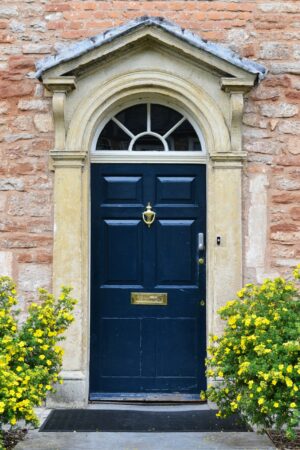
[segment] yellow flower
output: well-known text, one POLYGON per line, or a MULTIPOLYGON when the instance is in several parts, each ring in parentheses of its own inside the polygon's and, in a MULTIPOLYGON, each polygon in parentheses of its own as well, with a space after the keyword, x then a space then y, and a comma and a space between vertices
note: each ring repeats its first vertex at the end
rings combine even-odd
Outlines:
POLYGON ((5 409, 5 403, 1 401, 0 402, 0 413, 3 413, 5 409))
POLYGON ((43 354, 39 356, 39 359, 44 360, 45 358, 45 354, 44 356, 43 354))
POLYGON ((293 382, 289 377, 285 377, 285 380, 287 387, 292 387, 293 386, 293 382))
POLYGON ((15 425, 17 421, 16 422, 16 418, 12 418, 10 421, 11 425, 15 425))
POLYGON ((281 364, 278 366, 279 370, 283 370, 284 369, 284 365, 282 364, 281 364))
POLYGON ((218 374, 219 377, 223 377, 223 375, 224 375, 222 371, 219 371, 218 374))
POLYGON ((296 408, 297 406, 295 402, 292 402, 290 405, 291 408, 296 408))
POLYGON ((292 373, 293 369, 293 366, 291 365, 289 365, 286 370, 287 370, 288 373, 292 373))
POLYGON ((39 329, 38 329, 34 332, 34 336, 37 337, 41 337, 43 335, 43 331, 39 329))
POLYGON ((51 366, 52 364, 53 363, 49 360, 46 361, 46 362, 48 366, 51 366))
POLYGON ((272 381, 272 385, 276 385, 277 384, 277 380, 273 379, 272 381))
POLYGON ((47 385, 45 386, 47 390, 51 390, 52 389, 50 385, 47 385))
POLYGON ((235 402, 231 402, 230 405, 232 410, 236 410, 238 408, 238 404, 235 402))
POLYGON ((260 399, 259 397, 258 404, 260 405, 264 403, 265 401, 265 399, 261 397, 260 399))
POLYGON ((22 371, 22 367, 20 366, 19 365, 16 369, 17 372, 21 372, 22 371))
POLYGON ((249 380, 248 385, 250 390, 251 389, 252 389, 254 381, 253 380, 249 380))

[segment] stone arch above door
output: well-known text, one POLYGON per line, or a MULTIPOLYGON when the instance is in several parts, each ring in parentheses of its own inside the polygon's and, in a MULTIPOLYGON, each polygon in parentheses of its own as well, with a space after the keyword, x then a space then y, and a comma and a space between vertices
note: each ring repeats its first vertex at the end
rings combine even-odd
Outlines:
POLYGON ((244 96, 266 73, 265 69, 254 62, 241 58, 221 46, 203 41, 194 34, 160 18, 143 17, 97 36, 80 42, 38 63, 36 75, 53 97, 53 110, 55 129, 55 146, 50 152, 52 168, 55 172, 54 199, 54 224, 53 287, 56 292, 63 283, 74 286, 74 294, 79 300, 77 307, 76 320, 67 337, 64 370, 65 383, 54 399, 55 404, 84 405, 88 400, 89 330, 89 156, 93 139, 100 122, 117 106, 126 105, 138 98, 161 97, 187 111, 201 129, 207 149, 207 159, 192 162, 207 164, 208 223, 207 252, 208 276, 207 280, 208 324, 208 333, 216 332, 219 326, 214 315, 217 308, 232 296, 242 283, 242 256, 241 169, 245 154, 242 149, 241 128, 244 96), (221 237, 221 244, 217 245, 217 236, 221 237))

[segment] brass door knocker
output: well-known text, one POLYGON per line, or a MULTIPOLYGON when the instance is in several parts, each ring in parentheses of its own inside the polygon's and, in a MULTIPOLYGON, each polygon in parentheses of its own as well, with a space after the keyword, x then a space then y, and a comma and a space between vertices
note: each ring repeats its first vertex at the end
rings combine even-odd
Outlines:
POLYGON ((154 221, 156 216, 156 214, 152 209, 150 202, 149 201, 147 207, 146 205, 146 209, 142 214, 142 218, 145 224, 150 228, 154 221))

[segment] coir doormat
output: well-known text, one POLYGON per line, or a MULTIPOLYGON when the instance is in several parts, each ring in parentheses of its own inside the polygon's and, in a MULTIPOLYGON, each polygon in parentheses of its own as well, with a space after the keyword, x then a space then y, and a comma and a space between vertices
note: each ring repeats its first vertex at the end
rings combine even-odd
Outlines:
POLYGON ((161 411, 115 410, 64 409, 63 409, 58 409, 52 411, 41 427, 39 431, 48 432, 152 432, 240 432, 251 431, 238 415, 234 415, 226 419, 217 419, 216 414, 217 410, 161 411))

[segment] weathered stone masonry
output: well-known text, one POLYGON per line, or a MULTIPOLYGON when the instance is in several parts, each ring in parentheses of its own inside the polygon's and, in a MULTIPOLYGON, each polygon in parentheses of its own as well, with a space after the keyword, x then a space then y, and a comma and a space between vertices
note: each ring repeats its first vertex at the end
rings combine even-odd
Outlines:
POLYGON ((49 153, 54 143, 51 104, 40 83, 33 77, 35 61, 56 51, 73 41, 97 34, 109 27, 118 25, 130 19, 144 15, 162 16, 199 34, 204 38, 223 44, 242 55, 264 64, 270 72, 259 86, 250 92, 245 108, 243 140, 248 159, 244 172, 244 280, 260 280, 268 275, 287 272, 300 258, 300 119, 299 114, 300 92, 300 4, 298 0, 208 1, 66 1, 59 3, 49 0, 5 1, 0 6, 0 237, 0 272, 13 276, 25 298, 39 286, 51 287, 53 229, 52 210, 52 173, 49 168, 49 153))

